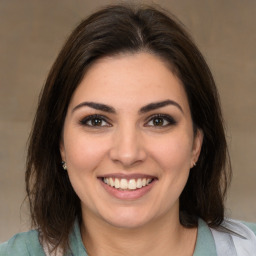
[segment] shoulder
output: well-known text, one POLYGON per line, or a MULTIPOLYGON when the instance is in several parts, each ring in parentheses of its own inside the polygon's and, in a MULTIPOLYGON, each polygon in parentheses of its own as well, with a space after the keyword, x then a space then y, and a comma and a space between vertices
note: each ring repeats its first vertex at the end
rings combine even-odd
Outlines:
POLYGON ((251 231, 252 229, 252 231, 256 236, 256 223, 242 222, 243 224, 247 226, 251 231))
POLYGON ((242 236, 243 237, 247 238, 251 236, 254 237, 256 234, 256 224, 254 223, 250 223, 242 221, 231 219, 225 219, 221 225, 222 227, 226 228, 232 232, 234 232, 234 234, 238 234, 242 236))
POLYGON ((227 252, 231 252, 230 256, 231 255, 241 255, 246 256, 244 255, 256 256, 256 239, 255 224, 250 223, 246 223, 239 221, 231 219, 225 219, 220 226, 215 228, 211 228, 212 234, 214 238, 215 242, 216 248, 218 255, 223 255, 220 253, 227 252))
POLYGON ((251 223, 243 221, 236 220, 227 218, 226 217, 222 223, 221 223, 219 227, 215 228, 212 229, 214 229, 221 232, 235 234, 240 235, 245 237, 249 234, 254 235, 252 236, 256 235, 256 223, 251 223))
POLYGON ((40 256, 45 254, 44 253, 39 241, 38 231, 36 230, 32 230, 30 231, 16 234, 16 235, 6 242, 0 245, 0 256, 16 255, 23 256, 32 255, 36 255, 40 256))

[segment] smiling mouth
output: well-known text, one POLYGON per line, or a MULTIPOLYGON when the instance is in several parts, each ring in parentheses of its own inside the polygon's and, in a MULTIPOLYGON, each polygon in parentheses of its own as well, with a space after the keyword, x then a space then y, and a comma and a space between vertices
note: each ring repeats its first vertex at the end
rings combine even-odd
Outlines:
POLYGON ((108 178, 104 177, 103 179, 102 177, 102 181, 109 186, 120 190, 133 190, 140 189, 140 188, 148 186, 154 179, 152 178, 146 178, 130 179, 109 177, 108 178))

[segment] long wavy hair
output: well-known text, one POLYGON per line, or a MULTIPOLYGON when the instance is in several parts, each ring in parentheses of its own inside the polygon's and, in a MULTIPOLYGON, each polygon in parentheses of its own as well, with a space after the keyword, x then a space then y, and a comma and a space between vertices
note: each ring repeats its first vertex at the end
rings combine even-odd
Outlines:
POLYGON ((171 71, 177 75, 182 82, 188 98, 195 131, 200 128, 204 134, 201 153, 196 166, 191 170, 187 183, 180 197, 180 223, 186 227, 196 227, 198 218, 204 219, 210 226, 217 226, 222 222, 224 215, 224 200, 231 173, 223 123, 218 94, 213 77, 202 55, 180 22, 173 16, 155 8, 121 5, 116 5, 103 8, 82 21, 74 30, 64 45, 51 69, 41 94, 29 141, 26 169, 26 189, 30 207, 32 225, 40 229, 45 239, 55 248, 69 249, 68 238, 76 218, 81 219, 81 212, 80 201, 72 187, 68 175, 62 168, 60 152, 59 147, 65 118, 70 99, 89 67, 98 59, 123 53, 149 52, 158 56, 170 65, 171 71))

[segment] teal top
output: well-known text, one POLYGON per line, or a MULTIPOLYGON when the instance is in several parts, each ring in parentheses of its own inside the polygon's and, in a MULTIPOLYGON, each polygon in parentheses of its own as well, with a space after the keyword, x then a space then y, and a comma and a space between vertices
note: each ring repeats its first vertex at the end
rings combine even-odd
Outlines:
MULTIPOLYGON (((46 256, 41 245, 38 238, 38 230, 32 230, 27 232, 17 234, 8 241, 0 245, 0 256, 11 256, 15 255, 24 256, 32 255, 41 256, 46 256)), ((214 239, 210 229, 206 223, 203 220, 199 219, 198 228, 198 232, 195 251, 193 256, 217 256, 217 254, 214 239)), ((77 221, 76 220, 73 230, 70 235, 70 246, 71 252, 64 256, 73 256, 71 255, 80 256, 88 256, 87 254, 81 238, 80 229, 77 221)), ((243 223, 246 224, 256 235, 256 224, 243 223)))

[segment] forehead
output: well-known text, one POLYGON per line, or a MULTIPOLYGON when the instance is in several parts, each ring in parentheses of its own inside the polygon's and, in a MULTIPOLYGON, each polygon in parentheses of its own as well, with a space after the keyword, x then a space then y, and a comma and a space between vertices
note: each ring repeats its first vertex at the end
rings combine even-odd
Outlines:
POLYGON ((96 61, 87 71, 84 77, 74 93, 70 105, 80 104, 83 101, 94 101, 104 103, 110 105, 116 104, 119 107, 130 105, 137 106, 145 105, 152 102, 168 99, 178 101, 186 110, 188 107, 187 97, 181 81, 179 79, 171 70, 171 68, 161 59, 153 54, 145 53, 138 53, 134 54, 122 54, 115 56, 102 58, 96 61))

